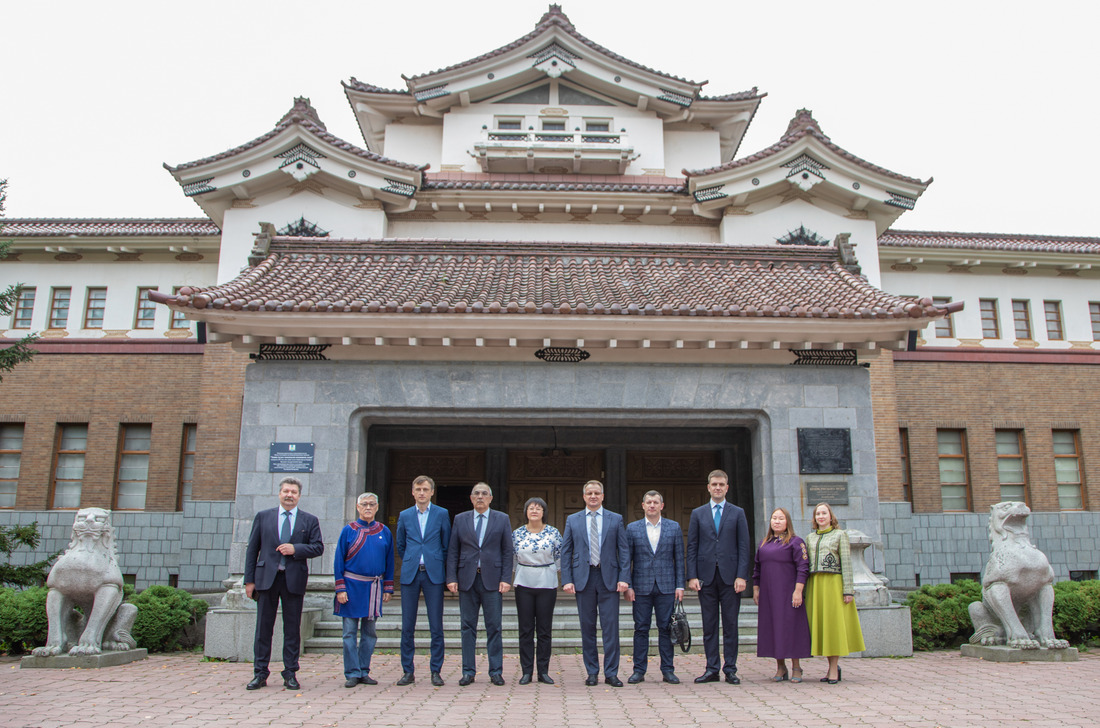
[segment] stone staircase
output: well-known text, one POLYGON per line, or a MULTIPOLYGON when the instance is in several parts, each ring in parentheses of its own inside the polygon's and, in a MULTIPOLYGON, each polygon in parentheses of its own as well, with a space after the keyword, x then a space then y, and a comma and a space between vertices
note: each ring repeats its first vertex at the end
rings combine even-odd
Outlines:
MULTIPOLYGON (((559 593, 554 613, 552 638, 554 651, 580 653, 581 647, 579 623, 574 596, 559 593)), ((304 652, 340 654, 342 649, 341 620, 333 616, 330 609, 325 609, 320 620, 314 623, 313 636, 304 641, 304 652)), ((401 628, 401 604, 399 595, 383 606, 383 615, 378 622, 376 650, 397 652, 400 648, 401 628)), ((461 650, 459 603, 457 597, 445 597, 443 621, 446 651, 461 650)), ((502 633, 504 651, 514 653, 518 651, 518 622, 514 599, 510 593, 504 596, 502 633)), ((743 646, 756 645, 757 608, 748 597, 742 600, 739 622, 739 644, 743 646)), ((692 651, 702 651, 701 617, 698 599, 693 593, 684 598, 684 606, 692 631, 692 651)), ((624 651, 629 653, 633 637, 632 605, 623 598, 620 603, 620 641, 624 651)), ((423 602, 419 605, 416 638, 417 653, 427 654, 430 635, 423 602)), ((484 621, 479 619, 478 650, 485 649, 484 621)), ((655 627, 651 633, 651 651, 655 654, 657 637, 655 627)))

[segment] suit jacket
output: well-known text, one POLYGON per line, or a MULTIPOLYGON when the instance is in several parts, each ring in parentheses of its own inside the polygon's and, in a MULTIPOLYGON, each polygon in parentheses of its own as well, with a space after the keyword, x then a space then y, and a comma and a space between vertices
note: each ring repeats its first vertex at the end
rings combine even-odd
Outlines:
POLYGON ((750 575, 751 549, 747 520, 743 509, 726 500, 721 521, 721 529, 716 534, 711 500, 705 504, 693 510, 691 514, 686 552, 686 568, 688 580, 698 578, 704 585, 715 581, 715 573, 720 574, 723 582, 732 585, 736 578, 748 579, 750 575))
POLYGON ((484 588, 491 591, 497 591, 501 582, 508 580, 513 562, 513 546, 510 520, 505 513, 495 510, 489 511, 481 546, 478 546, 475 530, 475 510, 457 514, 453 522, 446 563, 447 583, 457 582, 460 590, 467 591, 473 587, 480 561, 481 576, 484 588))
MULTIPOLYGON (((568 516, 561 551, 561 574, 562 584, 573 583, 578 592, 587 586, 590 569, 589 557, 590 553, 587 508, 568 516)), ((605 587, 613 592, 617 587, 617 582, 629 582, 629 553, 623 519, 619 514, 604 509, 603 526, 601 533, 601 572, 605 587)))
MULTIPOLYGON (((244 583, 254 583, 257 590, 270 590, 278 571, 281 555, 276 549, 281 544, 279 514, 284 509, 277 507, 258 512, 254 519, 246 551, 244 583)), ((318 520, 315 516, 299 508, 289 543, 295 544, 295 553, 286 559, 285 576, 288 590, 294 594, 305 594, 308 577, 308 559, 321 555, 325 551, 318 520)))
POLYGON ((423 538, 421 535, 416 506, 409 507, 400 513, 396 530, 395 543, 397 553, 402 559, 401 584, 411 584, 417 575, 420 560, 422 556, 429 580, 434 584, 444 584, 445 566, 451 532, 451 526, 448 512, 445 508, 432 504, 429 509, 423 538))
POLYGON ((656 552, 651 547, 645 517, 627 525, 626 529, 630 555, 630 586, 638 594, 672 594, 675 590, 684 588, 684 548, 682 531, 679 524, 667 518, 662 518, 660 534, 656 552))

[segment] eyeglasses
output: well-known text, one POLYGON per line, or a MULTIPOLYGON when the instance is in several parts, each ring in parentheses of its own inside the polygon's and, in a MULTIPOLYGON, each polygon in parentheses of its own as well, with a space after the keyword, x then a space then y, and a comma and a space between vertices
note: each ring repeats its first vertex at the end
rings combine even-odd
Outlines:
POLYGON ((361 507, 370 508, 377 508, 379 504, 371 502, 364 502, 356 504, 361 507))

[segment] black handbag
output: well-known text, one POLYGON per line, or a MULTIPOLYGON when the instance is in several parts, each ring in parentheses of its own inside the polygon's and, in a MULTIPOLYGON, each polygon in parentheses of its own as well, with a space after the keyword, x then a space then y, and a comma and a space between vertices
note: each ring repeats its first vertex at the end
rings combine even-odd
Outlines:
POLYGON ((683 652, 689 651, 691 646, 691 629, 683 605, 682 600, 678 600, 669 621, 669 627, 671 639, 674 644, 678 644, 683 652))

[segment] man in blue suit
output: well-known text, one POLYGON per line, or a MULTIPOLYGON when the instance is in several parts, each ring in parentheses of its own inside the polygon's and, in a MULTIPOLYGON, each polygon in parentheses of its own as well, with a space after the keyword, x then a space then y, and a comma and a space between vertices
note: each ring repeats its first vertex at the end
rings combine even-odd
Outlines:
POLYGON ((299 666, 301 616, 308 577, 308 559, 321 555, 324 549, 318 518, 297 508, 301 493, 301 481, 287 476, 279 484, 279 507, 260 511, 254 518, 245 556, 244 586, 247 596, 257 601, 257 617, 254 644, 254 677, 246 686, 250 691, 266 686, 274 625, 281 601, 283 616, 283 676, 285 689, 300 690, 296 676, 299 666))
POLYGON ((716 470, 708 475, 708 489, 711 501, 693 510, 690 520, 686 556, 688 587, 699 592, 707 670, 694 681, 698 683, 719 681, 720 666, 728 683, 740 685, 736 665, 738 646, 738 619, 741 595, 745 590, 750 567, 751 548, 746 516, 743 509, 726 501, 725 496, 728 490, 728 476, 724 471, 716 470), (718 643, 719 611, 722 625, 724 662, 720 662, 718 643))
POLYGON ((620 650, 618 620, 619 594, 628 588, 627 570, 629 556, 623 519, 620 515, 603 509, 604 492, 602 482, 591 480, 583 486, 586 509, 568 516, 561 551, 561 575, 564 592, 576 595, 581 631, 583 660, 587 673, 586 686, 595 686, 598 680, 599 664, 596 642, 596 623, 598 615, 602 633, 605 683, 619 688, 624 683, 617 677, 620 650))
POLYGON ((626 593, 628 601, 633 602, 633 615, 635 628, 633 642, 633 673, 627 682, 634 684, 644 681, 648 660, 651 619, 656 614, 661 670, 664 682, 676 684, 680 682, 673 669, 673 645, 669 628, 670 619, 676 602, 682 601, 684 590, 684 548, 682 530, 676 522, 660 517, 664 507, 663 495, 656 491, 648 491, 643 498, 644 518, 627 525, 627 536, 630 554, 630 587, 626 593))
POLYGON ((471 495, 474 510, 456 515, 450 539, 447 558, 447 588, 460 596, 462 654, 462 675, 458 684, 465 687, 473 682, 476 671, 475 647, 479 611, 484 611, 489 678, 493 685, 503 686, 503 652, 501 632, 502 616, 502 595, 510 590, 510 583, 505 580, 505 573, 510 574, 513 562, 513 546, 510 522, 506 514, 489 508, 493 496, 489 485, 481 481, 473 487, 471 495))
POLYGON ((444 682, 440 674, 444 658, 443 614, 443 597, 447 551, 450 540, 451 527, 447 510, 430 502, 435 490, 435 483, 430 477, 422 475, 414 479, 412 489, 415 505, 401 512, 398 521, 395 540, 397 554, 402 558, 401 580, 402 588, 401 602, 402 614, 401 658, 403 674, 396 684, 402 686, 414 683, 414 638, 419 597, 423 593, 430 629, 430 663, 431 681, 434 686, 443 686, 444 682))

